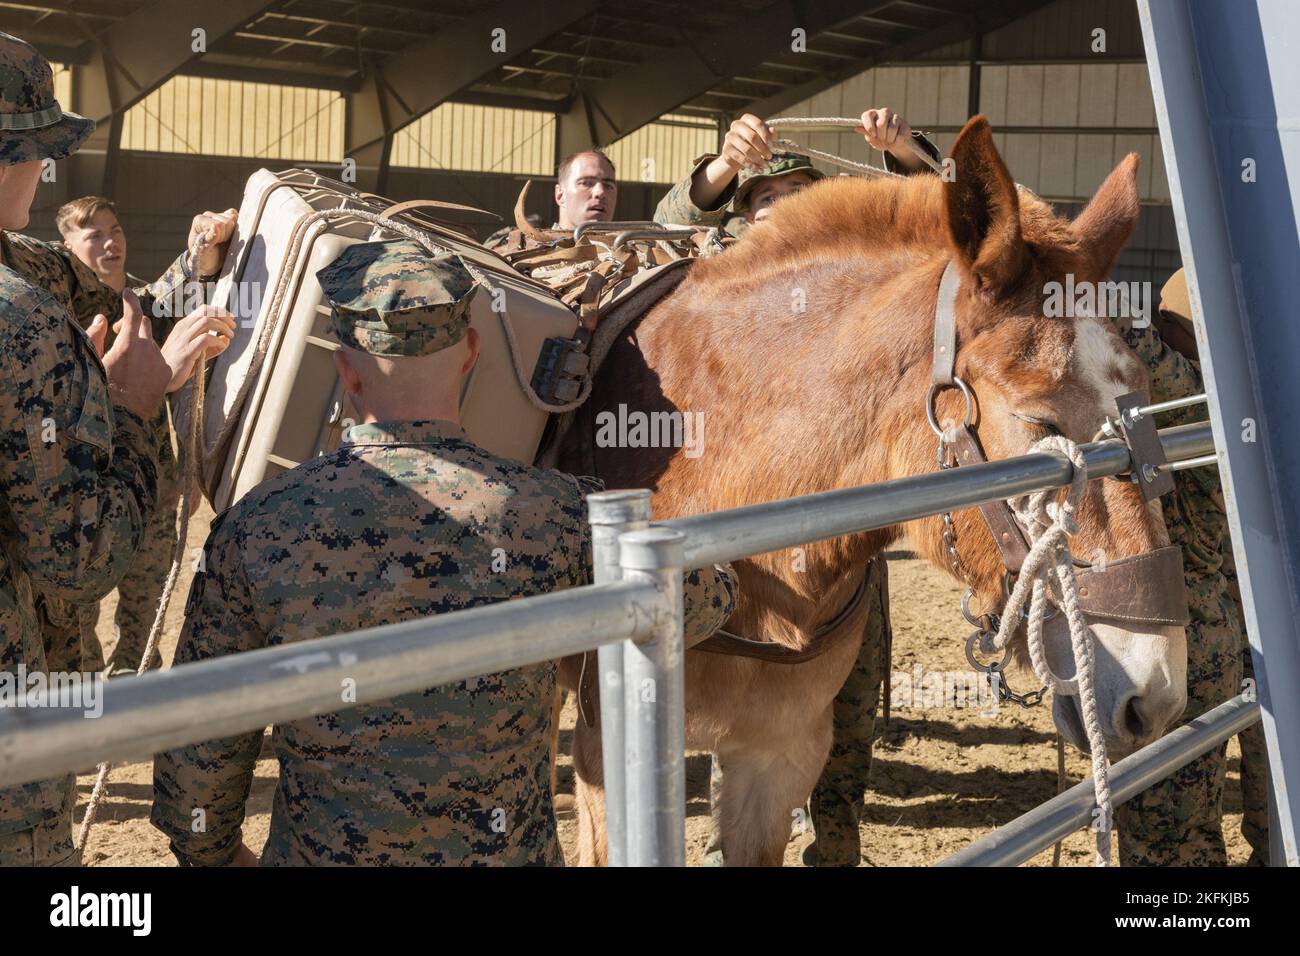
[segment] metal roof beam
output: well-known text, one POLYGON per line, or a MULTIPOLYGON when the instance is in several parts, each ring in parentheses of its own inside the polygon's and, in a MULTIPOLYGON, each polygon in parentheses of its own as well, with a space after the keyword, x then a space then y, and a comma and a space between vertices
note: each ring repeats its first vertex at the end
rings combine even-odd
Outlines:
POLYGON ((114 23, 102 33, 88 36, 94 51, 74 86, 75 110, 101 123, 144 97, 201 55, 192 50, 191 28, 178 29, 178 23, 204 29, 208 48, 270 7, 275 0, 223 0, 218 5, 204 0, 153 0, 129 16, 114 23))
POLYGON ((597 145, 605 145, 689 101, 704 94, 736 74, 751 72, 758 64, 790 50, 793 30, 803 28, 809 38, 888 4, 866 0, 779 0, 737 23, 730 31, 698 37, 682 29, 680 47, 619 73, 600 84, 579 82, 580 93, 571 110, 560 116, 557 142, 560 155, 597 145))
POLYGON ((92 52, 87 62, 74 66, 71 109, 96 121, 98 127, 86 144, 86 153, 73 168, 73 187, 83 192, 113 196, 122 120, 125 111, 203 55, 193 49, 192 29, 203 28, 207 48, 266 10, 275 0, 224 0, 216 5, 207 0, 152 0, 101 32, 92 31, 75 12, 68 11, 73 24, 85 34, 92 52))
MULTIPOLYGON (((931 29, 913 29, 912 36, 869 56, 818 76, 811 80, 764 99, 751 101, 743 110, 764 117, 776 115, 787 108, 878 65, 904 59, 929 50, 969 38, 977 32, 993 30, 1046 5, 1052 0, 1003 0, 999 3, 981 6, 976 16, 955 19, 931 29)), ((929 65, 926 61, 917 61, 915 65, 922 66, 929 65)))
POLYGON ((502 0, 385 60, 369 64, 360 92, 351 97, 345 156, 356 161, 358 169, 375 168, 374 191, 386 189, 389 153, 394 132, 498 70, 501 66, 598 9, 600 0, 574 0, 557 9, 529 0, 502 0), (492 52, 493 30, 504 30, 506 52, 492 52))

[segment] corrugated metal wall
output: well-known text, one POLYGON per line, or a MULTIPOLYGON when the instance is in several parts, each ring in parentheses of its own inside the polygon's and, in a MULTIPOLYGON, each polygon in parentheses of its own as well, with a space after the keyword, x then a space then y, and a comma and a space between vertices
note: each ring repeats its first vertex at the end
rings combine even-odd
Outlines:
POLYGON ((543 176, 552 174, 555 166, 556 121, 554 114, 457 103, 445 103, 399 131, 394 138, 390 162, 395 167, 491 172, 543 176))
MULTIPOLYGON (((717 152, 722 141, 718 122, 696 116, 667 114, 658 122, 650 124, 612 143, 605 151, 615 164, 621 181, 672 184, 692 169, 695 158, 704 154, 717 152)), ((626 218, 621 208, 619 218, 626 218)))
POLYGON ((343 95, 333 91, 195 77, 176 76, 129 109, 124 116, 121 147, 126 150, 142 150, 196 155, 252 157, 275 160, 294 159, 317 162, 338 162, 343 152, 345 109, 343 95))

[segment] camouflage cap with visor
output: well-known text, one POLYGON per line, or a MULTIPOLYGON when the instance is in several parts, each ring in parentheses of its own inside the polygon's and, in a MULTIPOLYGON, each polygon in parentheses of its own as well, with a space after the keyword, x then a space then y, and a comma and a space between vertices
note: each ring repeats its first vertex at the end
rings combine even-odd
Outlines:
POLYGON ((73 113, 63 111, 54 97, 53 76, 49 62, 33 46, 11 35, 0 33, 0 165, 14 165, 35 160, 61 160, 75 151, 96 127, 93 121, 73 113))
POLYGON ((328 266, 317 272, 318 281, 332 308, 328 330, 347 346, 380 356, 424 356, 451 346, 463 339, 470 324, 470 305, 477 286, 462 257, 454 254, 435 256, 415 241, 404 239, 359 243, 348 247, 328 266))
POLYGON ((785 152, 775 152, 761 172, 755 173, 744 167, 739 173, 737 189, 732 201, 733 208, 738 212, 744 210, 750 191, 762 182, 796 173, 804 173, 813 181, 823 178, 825 174, 814 166, 809 158, 800 154, 785 152))

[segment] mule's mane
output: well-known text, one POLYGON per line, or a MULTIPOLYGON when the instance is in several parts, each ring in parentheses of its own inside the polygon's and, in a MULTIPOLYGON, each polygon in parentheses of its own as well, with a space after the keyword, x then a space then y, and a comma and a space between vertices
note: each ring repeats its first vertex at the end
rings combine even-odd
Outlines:
MULTIPOLYGON (((701 278, 720 272, 753 277, 770 269, 772 263, 798 260, 823 262, 847 254, 923 261, 939 255, 949 256, 950 248, 942 181, 933 175, 917 175, 899 179, 827 178, 780 201, 759 228, 750 229, 743 240, 722 259, 702 260, 694 269, 701 278)), ((1078 240, 1064 220, 1057 218, 1048 204, 1024 188, 1019 190, 1021 232, 1028 246, 1039 251, 1057 250, 1069 257, 1078 252, 1078 240)))

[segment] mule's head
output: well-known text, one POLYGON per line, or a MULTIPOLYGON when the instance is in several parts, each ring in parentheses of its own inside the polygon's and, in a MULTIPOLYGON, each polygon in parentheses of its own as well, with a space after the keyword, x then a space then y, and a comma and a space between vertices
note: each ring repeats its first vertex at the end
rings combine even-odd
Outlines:
MULTIPOLYGON (((956 370, 978 398, 976 431, 990 460, 1022 455, 1041 437, 1059 433, 1080 444, 1092 440, 1108 416, 1116 415, 1115 397, 1133 391, 1149 392, 1146 371, 1104 315, 1059 316, 1057 292, 1104 281, 1135 226, 1139 206, 1135 177, 1138 157, 1131 153, 1109 176, 1073 223, 1056 218, 1044 201, 1017 187, 994 146, 987 121, 978 116, 965 127, 954 146, 955 178, 943 187, 951 256, 962 272, 956 308, 958 339, 956 370)), ((1092 617, 1098 710, 1109 749, 1127 752, 1160 736, 1182 714, 1186 701, 1186 644, 1181 626, 1128 624, 1092 617)), ((1101 565, 1168 545, 1167 533, 1155 503, 1148 507, 1135 485, 1124 480, 1091 481, 1076 516, 1080 530, 1070 543, 1075 557, 1101 565)), ((972 509, 955 514, 958 553, 982 610, 996 611, 1002 604, 1003 564, 979 512, 972 509)), ((1060 677, 1076 674, 1064 615, 1058 615, 1044 627, 1049 664, 1060 677)), ((1071 742, 1086 748, 1077 697, 1057 695, 1053 705, 1057 726, 1071 742)), ((940 394, 939 418, 962 420, 964 403, 956 391, 940 394)))

